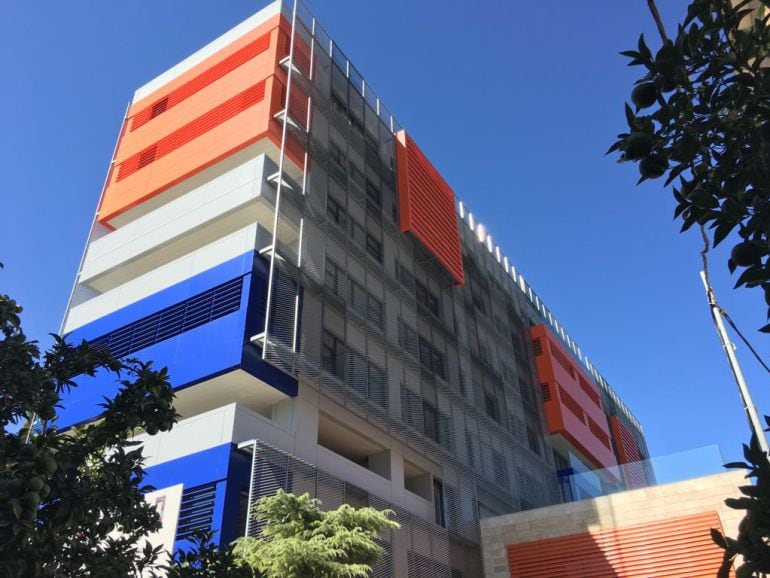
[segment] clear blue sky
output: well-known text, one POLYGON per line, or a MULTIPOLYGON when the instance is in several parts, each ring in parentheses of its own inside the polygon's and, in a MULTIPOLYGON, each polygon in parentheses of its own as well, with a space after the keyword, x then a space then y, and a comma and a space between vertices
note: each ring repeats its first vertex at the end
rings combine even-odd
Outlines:
MULTIPOLYGON (((699 278, 698 234, 680 235, 672 218, 674 200, 657 180, 636 188, 636 167, 617 164, 603 153, 624 128, 623 105, 637 74, 617 52, 633 47, 641 30, 655 45, 655 31, 644 0, 591 0, 587 2, 438 1, 311 0, 311 9, 446 178, 642 422, 653 456, 716 443, 728 459, 736 458, 748 432, 738 396, 711 322, 699 278)), ((2 71, 0 153, 3 171, 0 240, 0 289, 24 304, 27 334, 48 343, 47 333, 58 329, 123 114, 132 91, 262 7, 262 1, 214 0, 99 2, 80 0, 36 2, 12 0, 4 3, 0 33, 2 71)), ((733 291, 724 249, 713 254, 713 277, 720 301, 767 358, 770 338, 756 332, 766 317, 761 295, 745 290, 733 291)), ((738 351, 761 413, 770 413, 770 384, 767 376, 741 346, 738 351)), ((685 0, 659 2, 670 27, 684 14, 685 0)))

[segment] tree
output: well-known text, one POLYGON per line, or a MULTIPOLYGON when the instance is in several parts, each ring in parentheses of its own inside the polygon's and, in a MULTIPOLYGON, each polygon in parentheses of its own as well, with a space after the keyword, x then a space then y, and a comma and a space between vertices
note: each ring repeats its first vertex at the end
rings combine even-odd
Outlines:
POLYGON ((214 532, 201 530, 194 533, 190 540, 192 544, 190 548, 185 550, 181 549, 176 552, 173 562, 164 568, 167 578, 218 578, 222 577, 235 578, 260 578, 259 574, 242 560, 235 558, 233 543, 217 548, 214 544, 214 532))
MULTIPOLYGON (((770 133, 770 68, 766 67, 770 44, 770 11, 766 10, 767 0, 692 0, 674 39, 669 40, 653 0, 647 0, 661 36, 661 46, 654 54, 641 35, 636 49, 621 53, 630 58, 629 66, 642 66, 646 72, 637 82, 631 95, 635 108, 625 104, 628 132, 621 133, 608 152, 619 151, 621 161, 639 162, 640 181, 666 176, 665 186, 671 186, 676 203, 675 218, 681 218, 683 231, 698 223, 705 239, 704 267, 709 238, 715 247, 736 230, 741 240, 734 245, 728 265, 731 272, 742 269, 735 286, 758 287, 763 291, 770 319, 770 133)), ((770 324, 765 324, 760 331, 770 332, 770 324)))
MULTIPOLYGON (((770 575, 770 461, 757 442, 756 436, 752 436, 751 443, 742 447, 746 462, 727 463, 725 467, 747 470, 747 478, 753 478, 756 482, 739 488, 743 496, 739 498, 730 498, 724 501, 729 507, 747 511, 739 525, 738 534, 735 539, 723 535, 717 529, 712 529, 712 538, 717 545, 724 549, 723 562, 718 575, 719 578, 728 578, 733 564, 738 556, 742 558, 741 563, 736 570, 736 578, 755 576, 764 577, 770 575)), ((766 416, 765 421, 770 427, 770 419, 766 416)))
POLYGON ((144 484, 141 449, 130 438, 138 428, 150 433, 169 430, 178 419, 172 405, 173 394, 165 369, 155 372, 149 363, 115 359, 106 351, 96 351, 84 342, 74 347, 56 335, 53 346, 45 353, 23 333, 19 315, 23 309, 7 295, 0 295, 0 506, 0 576, 73 576, 108 577, 134 575, 151 568, 160 551, 147 544, 140 545, 141 538, 160 527, 157 511, 142 496, 150 488, 144 484), (120 389, 114 398, 103 403, 103 419, 65 434, 56 431, 56 415, 62 393, 78 385, 72 380, 79 375, 92 376, 98 371, 112 372, 120 382, 120 389))
POLYGON ((253 515, 256 520, 264 524, 261 536, 242 538, 236 541, 234 554, 250 566, 264 573, 265 578, 355 578, 368 576, 372 566, 380 559, 384 549, 376 542, 380 532, 386 529, 395 529, 400 526, 389 517, 394 513, 388 510, 380 511, 368 507, 357 509, 345 504, 335 510, 324 512, 320 510, 321 502, 305 494, 299 497, 280 490, 276 495, 259 499, 253 515))

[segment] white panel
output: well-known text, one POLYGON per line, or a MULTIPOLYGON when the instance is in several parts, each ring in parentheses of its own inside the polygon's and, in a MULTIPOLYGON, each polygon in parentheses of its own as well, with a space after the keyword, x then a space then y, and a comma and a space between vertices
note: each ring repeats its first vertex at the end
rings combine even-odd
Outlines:
POLYGON ((134 303, 155 293, 227 261, 255 248, 256 225, 250 225, 210 244, 80 304, 70 309, 62 332, 67 333, 130 304, 134 303))
POLYGON ((97 240, 90 244, 79 281, 104 291, 149 271, 232 232, 251 222, 270 221, 275 190, 263 180, 266 156, 260 155, 232 169, 226 173, 97 240), (254 203, 258 199, 264 199, 263 203, 254 203))
MULTIPOLYGON (((147 96, 165 85, 246 34, 280 12, 283 4, 281 0, 277 0, 191 55, 135 91, 133 101, 135 102, 147 96)), ((286 6, 283 14, 291 21, 291 13, 286 6)))

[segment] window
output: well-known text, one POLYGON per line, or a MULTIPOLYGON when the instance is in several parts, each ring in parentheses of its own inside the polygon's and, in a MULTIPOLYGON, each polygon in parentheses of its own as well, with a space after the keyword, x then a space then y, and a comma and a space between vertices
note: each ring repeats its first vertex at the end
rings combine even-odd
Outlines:
POLYGON ((325 268, 325 284, 326 290, 338 296, 342 296, 344 278, 345 278, 343 270, 332 261, 327 258, 325 268))
POLYGON ((368 397, 367 382, 368 371, 366 358, 355 350, 347 348, 347 364, 345 376, 349 387, 356 391, 359 395, 365 398, 368 397))
POLYGON ((534 429, 529 423, 526 428, 527 439, 529 448, 534 454, 540 455, 540 447, 539 438, 534 429))
POLYGON ((439 412, 439 443, 445 447, 448 451, 454 451, 455 447, 455 443, 454 432, 450 425, 450 417, 446 414, 439 412))
POLYGON ((330 140, 329 145, 330 173, 344 186, 346 185, 347 175, 346 163, 345 158, 345 154, 341 147, 330 140))
POLYGON ((419 281, 415 281, 415 294, 418 304, 427 309, 429 313, 438 318, 440 318, 440 310, 438 298, 433 293, 428 290, 426 286, 419 281))
POLYGON ((353 309, 362 316, 366 316, 367 312, 367 293, 361 284, 360 284, 352 279, 350 281, 350 298, 349 300, 353 309))
POLYGON ((467 458, 468 465, 471 467, 475 467, 475 457, 476 453, 474 447, 472 436, 470 432, 466 431, 465 438, 465 446, 467 458))
POLYGON ((433 492, 435 516, 435 523, 443 527, 446 527, 445 510, 444 489, 441 480, 434 478, 433 481, 433 492))
POLYGON ((347 214, 343 206, 336 201, 330 196, 327 197, 327 217, 342 230, 347 232, 347 222, 348 224, 347 214))
POLYGON ((367 235, 364 228, 360 224, 354 220, 351 220, 350 236, 354 244, 362 249, 367 249, 367 235))
MULTIPOLYGON (((351 158, 349 165, 349 171, 350 181, 356 188, 360 194, 363 194, 366 178, 362 171, 355 164, 351 158)), ((357 195, 357 198, 360 198, 360 195, 357 195)))
POLYGON ((487 415, 494 420, 499 423, 500 421, 500 414, 498 401, 496 397, 492 394, 486 391, 484 395, 485 403, 485 410, 487 415))
POLYGON ((444 360, 444 354, 433 348, 432 362, 433 372, 444 380, 446 376, 444 360))
POLYGON ((416 281, 413 275, 404 265, 397 261, 396 262, 396 277, 399 281, 403 287, 410 291, 414 289, 416 281))
POLYGON ((419 340, 419 358, 423 368, 440 377, 445 380, 445 374, 444 355, 431 345, 426 338, 420 337, 419 340))
POLYGON ((322 342, 322 368, 340 379, 344 379, 345 375, 345 346, 343 341, 327 330, 324 330, 322 342))
POLYGON ((369 294, 367 300, 367 317, 370 322, 380 329, 384 329, 384 306, 382 302, 371 294, 369 294))
POLYGON ((368 368, 368 398, 384 409, 388 406, 387 387, 387 380, 385 371, 374 363, 369 361, 368 368))
POLYGON ((503 486, 507 485, 507 467, 505 458, 501 452, 491 449, 493 465, 493 471, 495 480, 499 485, 503 486))
POLYGON ((404 322, 403 320, 399 319, 399 345, 406 351, 416 358, 419 358, 418 349, 418 340, 416 331, 404 322))
POLYGON ((382 246, 381 242, 368 232, 366 238, 366 249, 368 254, 381 264, 382 261, 382 246))
POLYGON ((366 182, 366 189, 367 201, 371 203, 378 208, 381 207, 381 191, 371 180, 367 179, 366 182))
POLYGON ((436 408, 425 400, 423 400, 423 410, 424 432, 426 436, 437 443, 440 442, 438 422, 438 416, 436 408))
POLYGON ((432 371, 432 347, 428 341, 420 336, 419 341, 419 358, 422 365, 427 371, 432 371))

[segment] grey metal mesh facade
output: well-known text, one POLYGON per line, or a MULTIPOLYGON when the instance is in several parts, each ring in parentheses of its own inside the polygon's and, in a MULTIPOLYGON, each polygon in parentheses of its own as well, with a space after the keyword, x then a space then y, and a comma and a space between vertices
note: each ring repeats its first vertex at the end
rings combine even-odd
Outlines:
MULTIPOLYGON (((394 134, 400 127, 342 52, 300 2, 292 16, 291 56, 284 61, 288 76, 282 157, 273 179, 278 198, 273 236, 262 251, 270 263, 269 302, 262 345, 264 359, 297 377, 313 393, 333 400, 439 466, 444 490, 446 529, 402 511, 408 531, 389 536, 389 560, 374 575, 390 577, 406 555, 421 576, 449 576, 447 535, 477 545, 479 517, 551 504, 559 500, 553 455, 544 436, 541 395, 535 374, 528 327, 543 317, 523 288, 501 266, 500 257, 484 244, 462 218, 459 222, 466 283, 454 288, 448 275, 419 243, 399 231, 394 134), (293 138, 306 152, 301 171, 284 154, 293 138)), ((329 508, 350 499, 343 481, 282 456, 293 481, 263 481, 253 488, 255 499, 279 487, 302 493, 307 478, 308 490, 329 508)), ((367 494, 367 505, 378 501, 367 494)))

